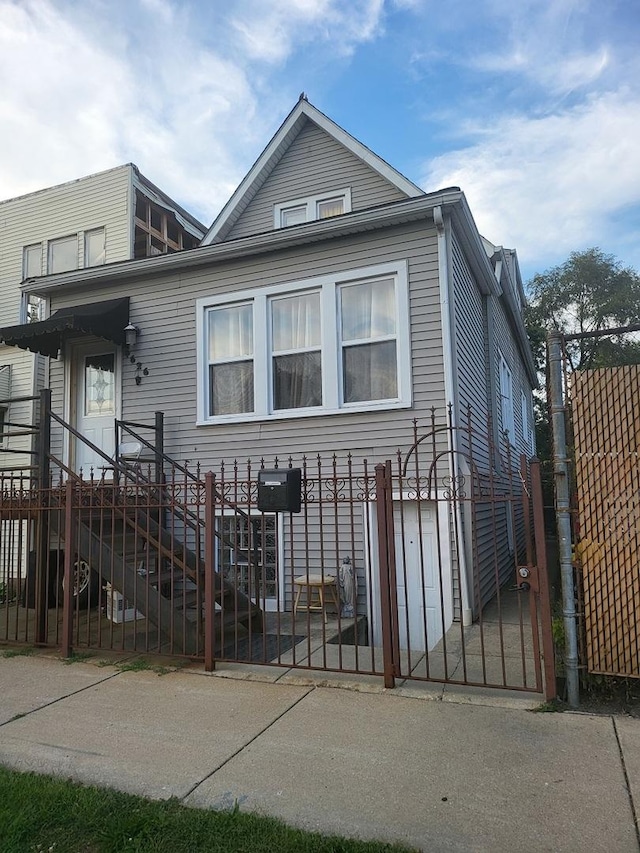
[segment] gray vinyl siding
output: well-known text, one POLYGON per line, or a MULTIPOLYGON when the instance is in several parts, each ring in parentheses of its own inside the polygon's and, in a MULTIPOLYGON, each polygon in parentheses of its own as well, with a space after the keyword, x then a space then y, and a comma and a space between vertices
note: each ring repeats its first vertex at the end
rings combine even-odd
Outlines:
MULTIPOLYGON (((93 290, 92 300, 130 296, 130 320, 142 330, 135 356, 149 372, 138 387, 134 383, 135 366, 126 361, 123 366, 123 418, 135 421, 151 421, 155 410, 165 411, 166 451, 179 461, 198 462, 205 468, 224 458, 274 456, 299 458, 305 454, 326 453, 338 448, 376 457, 412 443, 411 420, 415 415, 427 422, 430 406, 444 406, 444 386, 437 263, 437 246, 434 232, 417 225, 335 240, 326 243, 229 262, 176 275, 148 278, 138 284, 124 283, 93 290), (409 265, 413 391, 413 409, 331 415, 196 427, 196 299, 223 293, 233 296, 260 285, 294 282, 321 275, 407 258, 409 265)), ((52 382, 57 410, 62 411, 61 362, 52 363, 52 382)), ((67 292, 53 306, 72 305, 79 299, 77 293, 67 292)))
POLYGON ((495 420, 497 441, 501 462, 488 471, 483 483, 485 492, 515 495, 515 500, 481 501, 476 503, 474 520, 480 572, 479 585, 480 602, 483 606, 495 595, 498 587, 514 577, 515 564, 526 561, 524 541, 524 521, 520 504, 521 486, 518 470, 520 463, 520 454, 528 451, 523 440, 520 393, 523 389, 530 397, 531 391, 518 346, 502 298, 488 297, 488 308, 494 332, 493 351, 495 400, 491 401, 495 420), (504 358, 511 372, 514 414, 515 445, 509 449, 511 465, 505 464, 508 457, 500 399, 500 355, 504 358))
MULTIPOLYGON (((413 417, 427 430, 432 405, 443 411, 445 401, 436 232, 422 223, 343 238, 242 260, 223 262, 201 269, 98 288, 90 295, 93 300, 130 296, 130 320, 141 329, 135 357, 149 372, 138 386, 134 382, 135 366, 125 358, 122 373, 123 419, 151 425, 156 409, 165 412, 165 451, 179 462, 218 472, 223 461, 229 472, 237 459, 241 472, 250 457, 253 467, 280 465, 308 466, 313 478, 318 454, 322 456, 323 478, 332 476, 332 453, 337 453, 338 474, 343 473, 350 452, 354 467, 362 472, 365 458, 373 479, 375 463, 394 458, 397 447, 408 449, 413 442, 413 417), (196 427, 196 299, 223 293, 232 298, 246 289, 304 280, 313 277, 387 262, 408 260, 413 390, 413 406, 408 409, 326 415, 196 427)), ((358 610, 366 612, 368 583, 363 573, 369 560, 378 556, 367 554, 363 536, 362 504, 356 500, 352 519, 347 505, 327 509, 329 521, 310 518, 308 556, 294 530, 293 553, 287 543, 284 568, 286 608, 292 604, 292 577, 303 572, 308 561, 311 570, 318 568, 321 542, 329 565, 333 566, 337 557, 351 556, 358 576, 358 610)), ((50 368, 54 410, 63 413, 63 360, 55 360, 50 368)), ((56 301, 55 308, 76 303, 80 294, 65 291, 56 301)), ((57 454, 62 451, 60 433, 53 437, 57 454)))
MULTIPOLYGON (((531 386, 524 368, 518 347, 511 329, 510 323, 501 300, 493 300, 493 314, 496 343, 496 386, 498 393, 500 388, 499 363, 499 353, 504 357, 512 373, 515 439, 515 448, 513 452, 517 458, 522 452, 530 456, 530 451, 523 434, 523 429, 521 403, 522 390, 530 404, 531 398, 531 386)), ((498 427, 501 435, 504 428, 499 404, 497 410, 498 427)))
POLYGON ((350 187, 352 210, 356 211, 406 198, 404 194, 309 119, 301 131, 233 227, 225 239, 233 239, 272 230, 274 226, 274 205, 312 196, 329 194, 350 187))
POLYGON ((488 388, 488 371, 486 345, 485 310, 484 298, 474 278, 473 274, 454 233, 452 233, 452 254, 454 287, 455 341, 458 417, 461 426, 466 427, 468 423, 468 408, 471 414, 471 426, 475 440, 470 444, 467 431, 460 431, 459 446, 462 451, 472 455, 473 461, 485 471, 489 464, 489 450, 486 439, 488 428, 489 405, 488 388))
MULTIPOLYGON (((78 266, 83 267, 83 231, 105 227, 106 262, 128 259, 131 254, 131 221, 129 203, 131 167, 126 165, 101 173, 19 197, 0 202, 0 327, 19 324, 21 299, 20 286, 23 276, 23 247, 38 243, 42 245, 42 273, 46 274, 48 241, 61 237, 78 234, 78 266)), ((0 344, 0 364, 10 364, 12 368, 12 397, 30 396, 43 385, 45 377, 45 361, 24 350, 0 344)), ((33 423, 34 414, 32 405, 25 402, 12 404, 10 416, 13 423, 33 423)), ((10 438, 10 446, 14 449, 28 448, 30 440, 29 436, 10 438)), ((27 465, 30 457, 19 457, 27 465)), ((18 457, 12 457, 12 464, 16 463, 18 457)))
MULTIPOLYGON (((523 561, 523 522, 520 507, 506 500, 494 502, 481 496, 493 493, 519 494, 519 477, 512 472, 519 463, 519 455, 524 449, 520 395, 521 389, 530 396, 524 366, 502 298, 482 295, 454 233, 452 237, 456 346, 457 394, 460 420, 464 423, 466 406, 471 406, 473 429, 478 431, 472 445, 473 459, 481 479, 475 485, 477 500, 463 515, 462 522, 466 535, 473 531, 476 554, 465 553, 467 560, 475 559, 478 572, 478 587, 474 592, 474 613, 491 600, 500 585, 511 577, 517 557, 523 561), (487 437, 489 433, 487 418, 491 415, 495 422, 495 434, 502 458, 506 460, 506 444, 502 436, 504 427, 500 402, 500 354, 504 357, 511 371, 512 377, 516 447, 511 449, 511 471, 507 465, 496 465, 497 457, 491 458, 487 437), (489 340, 487 325, 487 311, 493 330, 493 340, 489 340), (509 526, 514 531, 511 540, 516 553, 510 551, 509 526), (491 364, 495 374, 491 382, 491 364)), ((464 433, 460 437, 460 448, 469 454, 469 444, 464 433)))

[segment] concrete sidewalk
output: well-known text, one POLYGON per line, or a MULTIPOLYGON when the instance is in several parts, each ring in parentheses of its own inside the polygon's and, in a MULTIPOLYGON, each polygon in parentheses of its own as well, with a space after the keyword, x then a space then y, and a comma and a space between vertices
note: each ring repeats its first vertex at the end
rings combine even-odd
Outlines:
POLYGON ((303 828, 364 838, 397 841, 428 851, 617 851, 639 851, 634 802, 640 804, 640 722, 629 718, 576 714, 532 713, 513 696, 504 708, 500 696, 460 692, 443 701, 442 690, 384 691, 376 687, 342 691, 288 675, 286 683, 232 678, 229 669, 212 676, 194 668, 161 676, 149 671, 125 672, 84 662, 68 666, 49 656, 0 658, 0 763, 21 770, 33 770, 157 798, 177 797, 189 805, 208 808, 240 808, 273 815, 303 828))

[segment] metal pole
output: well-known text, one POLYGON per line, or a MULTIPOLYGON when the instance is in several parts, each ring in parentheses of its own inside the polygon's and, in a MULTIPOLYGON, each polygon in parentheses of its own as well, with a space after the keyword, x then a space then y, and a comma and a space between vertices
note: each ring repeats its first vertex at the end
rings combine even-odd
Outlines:
POLYGON ((35 598, 35 643, 40 645, 47 643, 47 616, 48 604, 47 599, 49 566, 50 496, 51 483, 50 478, 51 403, 51 389, 43 389, 40 393, 38 447, 38 486, 41 508, 39 518, 36 553, 35 598))
POLYGON ((549 394, 549 408, 552 421, 554 476, 556 503, 556 519, 558 535, 565 637, 565 670, 567 689, 567 700, 570 707, 575 708, 579 706, 578 642, 571 540, 571 526, 569 492, 569 472, 566 443, 564 399, 562 377, 562 335, 558 332, 551 332, 548 336, 549 394))
POLYGON ((393 648, 391 604, 390 597, 389 556, 388 537, 389 533, 387 492, 389 485, 387 478, 387 465, 380 463, 375 466, 376 488, 376 512, 378 547, 380 591, 381 620, 384 684, 385 688, 395 688, 395 672, 393 648))
POLYGON ((542 487, 540 465, 539 459, 535 458, 531 461, 531 484, 533 499, 533 509, 536 561, 539 589, 537 594, 540 602, 544 666, 545 674, 544 684, 545 698, 549 702, 557 697, 555 663, 552 630, 552 623, 548 577, 542 487))
MULTIPOLYGON (((214 497, 215 493, 213 476, 213 472, 208 472, 205 477, 205 593, 204 604, 205 610, 204 623, 205 645, 204 653, 205 659, 205 671, 210 672, 215 669, 215 629, 214 620, 215 616, 214 555, 215 517, 214 497)), ((224 608, 221 612, 221 625, 225 616, 224 608)))

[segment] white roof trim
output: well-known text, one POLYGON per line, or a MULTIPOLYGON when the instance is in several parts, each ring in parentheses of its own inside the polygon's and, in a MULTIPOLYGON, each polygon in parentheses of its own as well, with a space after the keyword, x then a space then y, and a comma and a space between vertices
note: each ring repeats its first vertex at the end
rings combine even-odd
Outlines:
POLYGON ((425 194, 423 190, 413 183, 317 109, 305 99, 301 98, 288 116, 222 210, 203 239, 201 245, 210 245, 225 227, 246 195, 256 184, 260 185, 274 166, 268 163, 292 131, 295 133, 297 123, 304 117, 311 120, 402 192, 409 197, 417 197, 425 194))

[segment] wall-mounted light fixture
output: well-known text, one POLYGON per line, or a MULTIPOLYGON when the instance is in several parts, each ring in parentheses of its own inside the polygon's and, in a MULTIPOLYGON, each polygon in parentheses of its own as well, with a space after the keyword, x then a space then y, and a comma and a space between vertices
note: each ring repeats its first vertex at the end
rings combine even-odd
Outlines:
POLYGON ((127 354, 131 363, 136 365, 135 380, 136 385, 140 385, 142 381, 142 376, 148 376, 149 372, 148 368, 144 367, 133 352, 133 348, 135 347, 139 333, 139 328, 130 322, 124 329, 125 335, 125 345, 127 354))
POLYGON ((139 331, 138 327, 131 323, 130 323, 124 328, 125 336, 125 343, 129 354, 135 346, 137 339, 139 331))

